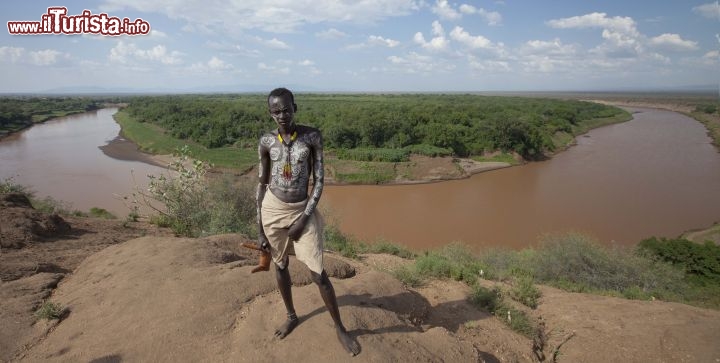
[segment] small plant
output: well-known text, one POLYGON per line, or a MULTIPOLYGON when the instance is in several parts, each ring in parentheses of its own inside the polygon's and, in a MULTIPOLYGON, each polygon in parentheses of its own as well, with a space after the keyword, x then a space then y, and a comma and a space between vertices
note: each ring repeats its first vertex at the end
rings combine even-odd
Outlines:
POLYGON ((373 244, 361 244, 360 247, 363 253, 389 254, 403 258, 410 259, 415 257, 414 253, 406 248, 393 243, 388 241, 381 240, 373 244))
POLYGON ((393 276, 407 286, 413 287, 417 287, 422 285, 424 281, 421 277, 417 272, 414 265, 408 266, 402 266, 392 271, 393 276))
POLYGON ((541 293, 534 284, 533 278, 529 276, 522 276, 515 279, 515 283, 513 287, 510 291, 510 296, 515 300, 530 308, 535 309, 538 305, 538 301, 541 295, 541 293))
POLYGON ((473 288, 470 298, 471 303, 479 308, 488 312, 494 315, 513 330, 530 338, 535 332, 536 328, 531 319, 524 312, 513 307, 504 301, 502 293, 498 287, 491 289, 486 288, 476 284, 473 288))
POLYGON ((345 257, 352 258, 358 258, 358 253, 357 248, 349 236, 341 232, 337 226, 333 224, 325 225, 324 232, 324 245, 325 247, 338 253, 345 257))
POLYGON ((29 198, 33 197, 34 193, 28 188, 15 182, 14 177, 9 177, 0 181, 0 194, 13 193, 20 193, 25 195, 29 198))
POLYGON ((45 301, 35 313, 35 316, 39 319, 51 320, 56 319, 60 319, 63 313, 63 307, 58 303, 54 303, 49 301, 45 301))
POLYGON ((476 306, 481 309, 493 313, 501 303, 501 293, 499 288, 495 287, 491 289, 486 288, 477 284, 473 286, 473 288, 470 297, 470 301, 476 306))
POLYGON ((89 212, 89 214, 91 217, 107 219, 116 219, 117 217, 110 212, 102 208, 94 207, 92 207, 89 212))

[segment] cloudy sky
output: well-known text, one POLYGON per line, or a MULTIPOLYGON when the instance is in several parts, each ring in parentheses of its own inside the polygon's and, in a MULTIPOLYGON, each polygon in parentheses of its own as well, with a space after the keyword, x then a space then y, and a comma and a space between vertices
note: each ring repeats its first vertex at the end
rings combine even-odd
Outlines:
POLYGON ((161 0, 41 1, 5 1, 0 4, 0 16, 5 24, 9 21, 40 21, 50 6, 67 6, 68 15, 80 15, 83 11, 132 20, 141 18, 152 27, 150 35, 108 36, 86 34, 64 35, 11 35, 8 28, 0 34, 0 92, 29 92, 96 87, 109 90, 188 92, 201 91, 258 91, 285 84, 301 91, 506 91, 675 89, 700 86, 717 86, 720 79, 720 8, 717 1, 701 0, 612 0, 594 1, 560 0, 449 1, 427 0, 161 0))

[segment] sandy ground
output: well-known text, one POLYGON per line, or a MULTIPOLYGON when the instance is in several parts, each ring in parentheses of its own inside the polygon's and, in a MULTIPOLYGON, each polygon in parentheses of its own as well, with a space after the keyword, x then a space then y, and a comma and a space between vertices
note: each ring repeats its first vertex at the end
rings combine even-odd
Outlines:
MULTIPOLYGON (((22 248, 3 249, 0 261, 10 277, 0 284, 0 362, 115 362, 130 361, 189 362, 201 361, 214 362, 296 361, 307 362, 394 362, 398 361, 451 362, 536 362, 531 340, 510 330, 498 319, 468 303, 469 286, 455 281, 432 281, 420 288, 406 288, 387 271, 410 261, 387 255, 366 255, 360 260, 349 260, 327 253, 324 264, 334 284, 345 325, 362 347, 360 355, 351 359, 336 340, 332 322, 306 268, 293 259, 291 267, 295 303, 301 324, 284 341, 273 338, 274 329, 284 320, 284 307, 271 272, 249 273, 258 260, 255 252, 239 247, 245 238, 239 235, 225 235, 196 239, 174 237, 152 227, 88 219, 68 219, 72 231, 49 238, 31 237, 22 248), (32 313, 45 298, 64 306, 62 320, 37 320, 32 313), (35 269, 17 267, 34 263, 35 269)), ((550 362, 553 356, 560 362, 720 362, 720 312, 660 301, 637 301, 567 292, 542 286, 541 305, 528 313, 545 322, 548 339, 543 352, 550 362)))

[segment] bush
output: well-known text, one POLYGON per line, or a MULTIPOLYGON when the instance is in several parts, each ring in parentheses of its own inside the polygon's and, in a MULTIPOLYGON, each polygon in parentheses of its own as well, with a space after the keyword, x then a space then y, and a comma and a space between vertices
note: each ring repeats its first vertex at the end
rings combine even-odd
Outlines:
POLYGON ((354 149, 341 149, 337 150, 337 158, 344 160, 367 161, 392 162, 397 162, 408 161, 409 152, 404 149, 398 149, 380 148, 376 149, 364 148, 356 148, 354 149))
POLYGON ((350 237, 341 232, 337 226, 333 224, 327 224, 324 229, 324 247, 340 254, 345 257, 352 258, 357 258, 358 254, 357 247, 350 237))
POLYGON ((497 286, 492 289, 486 288, 476 284, 473 288, 469 301, 477 307, 494 315, 513 330, 528 337, 532 337, 535 332, 535 325, 527 315, 522 311, 514 308, 503 300, 501 291, 497 286))
POLYGON ((62 306, 58 303, 54 303, 49 301, 45 301, 35 313, 35 316, 39 319, 44 319, 49 320, 56 319, 60 319, 62 315, 64 310, 62 306))
MULTIPOLYGON (((222 233, 243 233, 252 238, 256 236, 255 220, 256 212, 254 189, 250 182, 235 183, 229 176, 207 180, 205 175, 211 166, 201 161, 190 159, 189 148, 186 146, 178 150, 169 168, 170 175, 150 176, 149 193, 136 188, 132 202, 152 209, 159 214, 150 217, 151 222, 171 228, 176 234, 192 237, 222 233)), ((139 208, 133 208, 136 212, 139 208)))
POLYGON ((701 112, 709 114, 712 114, 718 111, 718 106, 715 104, 703 104, 701 105, 697 105, 695 111, 697 112, 701 112))
POLYGON ((388 241, 380 241, 373 244, 360 244, 360 248, 363 254, 364 253, 389 254, 408 259, 413 258, 416 256, 413 252, 404 247, 395 244, 388 241))
POLYGON ((533 278, 529 276, 524 276, 516 279, 513 287, 510 292, 510 296, 515 300, 530 308, 535 309, 538 305, 538 301, 541 296, 541 292, 535 287, 533 278))
POLYGON ((414 145, 410 145, 403 148, 410 153, 432 157, 445 156, 450 156, 454 153, 451 149, 438 147, 436 146, 425 144, 418 144, 414 145))
POLYGON ((501 302, 501 294, 499 288, 495 287, 491 289, 486 288, 477 284, 475 284, 472 289, 470 297, 470 301, 476 306, 481 309, 493 313, 500 304, 501 302))
POLYGON ((682 269, 688 274, 713 281, 720 281, 720 246, 710 242, 700 244, 681 238, 675 239, 671 239, 651 237, 640 242, 637 249, 639 254, 656 258, 669 263, 682 269))
POLYGON ((92 207, 89 212, 89 215, 93 217, 99 218, 110 219, 114 219, 118 218, 108 211, 102 208, 94 207, 92 207))
POLYGON ((678 291, 683 277, 681 272, 664 263, 659 263, 648 258, 634 254, 629 250, 618 248, 606 248, 587 237, 577 234, 568 234, 546 237, 541 248, 536 252, 533 264, 533 274, 538 280, 553 283, 559 281, 587 287, 588 289, 621 291, 636 286, 646 291, 651 291, 662 288, 671 291, 678 291))

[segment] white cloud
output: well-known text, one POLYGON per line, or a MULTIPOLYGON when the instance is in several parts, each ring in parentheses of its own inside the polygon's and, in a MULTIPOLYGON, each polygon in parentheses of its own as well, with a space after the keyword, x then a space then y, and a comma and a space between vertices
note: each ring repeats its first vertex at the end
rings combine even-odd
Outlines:
POLYGON ((374 45, 378 45, 387 47, 392 48, 397 46, 401 43, 400 42, 396 40, 383 38, 384 37, 380 36, 371 35, 368 39, 368 44, 374 45))
POLYGON ((472 36, 461 27, 457 26, 451 31, 450 35, 451 39, 463 44, 467 47, 474 49, 489 49, 493 48, 492 42, 488 39, 480 35, 476 36, 472 36))
POLYGON ((34 65, 43 66, 55 64, 62 53, 58 51, 54 50, 46 49, 48 50, 36 51, 28 53, 29 57, 30 63, 34 65))
POLYGON ((519 51, 521 54, 534 55, 544 54, 563 57, 575 55, 577 52, 576 47, 572 45, 564 44, 557 38, 552 41, 532 40, 528 41, 521 47, 519 51))
POLYGON ((285 75, 290 73, 290 71, 289 67, 281 67, 269 65, 263 62, 259 62, 257 66, 258 69, 269 73, 276 73, 283 74, 285 75))
POLYGON ((432 22, 432 33, 437 36, 432 38, 429 42, 425 40, 424 35, 420 32, 416 33, 413 38, 414 42, 420 45, 425 49, 432 51, 442 51, 448 49, 449 41, 445 38, 445 34, 441 24, 437 21, 432 22))
POLYGON ((233 68, 233 66, 214 56, 207 62, 209 69, 214 70, 224 70, 233 68))
POLYGON ((274 33, 293 32, 302 25, 330 22, 338 23, 343 22, 362 24, 372 24, 384 19, 408 15, 418 10, 422 1, 418 0, 374 0, 352 1, 320 0, 248 0, 207 4, 207 0, 150 1, 142 0, 105 0, 100 6, 101 10, 109 12, 129 9, 147 13, 158 13, 173 19, 180 19, 188 22, 187 30, 201 30, 208 27, 217 31, 237 31, 247 29, 259 29, 274 33))
POLYGON ((7 46, 2 46, 4 47, 0 47, 0 61, 7 61, 11 63, 15 63, 22 59, 25 52, 24 48, 11 47, 7 46))
POLYGON ((206 47, 226 54, 235 55, 246 57, 251 57, 256 58, 262 56, 262 52, 256 49, 250 49, 243 46, 226 42, 219 42, 210 40, 205 43, 206 47))
POLYGON ((300 65, 303 66, 311 66, 315 64, 313 61, 306 59, 297 63, 300 65))
POLYGON ((121 40, 117 45, 110 50, 109 61, 122 64, 131 64, 137 61, 146 61, 159 62, 166 65, 182 64, 181 53, 177 51, 168 52, 167 48, 163 45, 158 45, 152 48, 146 50, 138 48, 135 44, 128 44, 121 40))
POLYGON ((507 61, 489 60, 485 59, 481 60, 474 56, 468 56, 468 64, 471 69, 485 73, 504 73, 512 71, 510 65, 507 61))
POLYGON ((34 51, 28 51, 24 48, 4 46, 0 48, 0 62, 6 62, 16 64, 23 63, 38 66, 48 66, 57 64, 60 60, 66 60, 70 59, 70 55, 57 50, 49 49, 34 51))
POLYGON ((352 44, 345 47, 345 49, 351 50, 377 46, 393 48, 399 45, 400 43, 399 41, 387 38, 380 36, 370 35, 366 41, 362 43, 352 44))
POLYGON ((621 32, 627 34, 637 34, 635 21, 629 17, 622 17, 618 16, 609 18, 606 13, 593 13, 585 15, 559 19, 551 20, 546 23, 553 28, 563 29, 576 28, 603 28, 611 30, 615 32, 621 32))
POLYGON ((486 10, 482 8, 477 8, 471 5, 463 4, 459 8, 462 13, 470 15, 477 14, 481 16, 489 25, 494 26, 502 24, 502 17, 500 13, 486 10))
POLYGON ((649 43, 652 47, 662 49, 674 51, 693 51, 698 49, 697 42, 687 40, 683 40, 678 34, 671 34, 667 33, 650 39, 649 43))
POLYGON ((704 17, 716 20, 720 20, 720 2, 716 1, 717 2, 704 4, 694 7, 693 7, 692 11, 704 17))
POLYGON ((343 38, 347 36, 347 34, 334 28, 331 28, 325 31, 315 33, 315 36, 321 39, 332 40, 339 39, 343 38))
POLYGON ((609 17, 604 13, 593 13, 584 15, 552 20, 545 23, 553 28, 564 29, 603 28, 602 35, 604 42, 590 51, 593 53, 613 57, 629 57, 636 56, 642 52, 643 48, 640 41, 641 35, 637 30, 635 21, 629 17, 609 17))
POLYGON ((206 62, 202 62, 194 63, 190 66, 186 68, 189 72, 196 73, 225 73, 223 72, 234 70, 234 66, 226 62, 215 56, 206 62))
POLYGON ((448 20, 459 20, 462 16, 461 14, 449 5, 447 0, 436 0, 435 4, 432 8, 432 12, 438 15, 441 19, 448 20))
POLYGON ((276 38, 272 38, 272 39, 265 42, 268 47, 273 49, 286 50, 291 49, 291 47, 284 42, 279 40, 276 38))
POLYGON ((167 34, 164 32, 152 28, 150 33, 149 36, 155 38, 167 38, 167 34))
POLYGON ((454 64, 445 62, 441 59, 437 59, 433 57, 419 54, 415 52, 409 52, 405 57, 395 56, 390 56, 386 59, 394 66, 393 70, 398 70, 405 73, 424 73, 445 72, 450 71, 455 68, 454 64))

